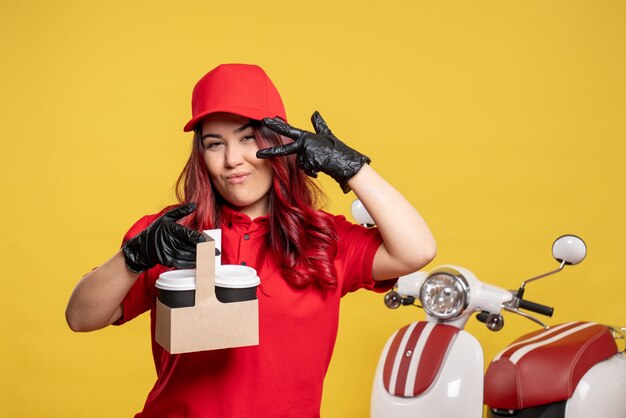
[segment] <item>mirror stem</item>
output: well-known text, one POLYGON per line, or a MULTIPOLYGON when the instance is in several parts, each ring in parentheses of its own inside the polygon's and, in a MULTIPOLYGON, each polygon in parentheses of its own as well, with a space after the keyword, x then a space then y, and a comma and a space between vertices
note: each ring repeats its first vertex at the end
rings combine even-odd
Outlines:
POLYGON ((522 283, 520 287, 517 292, 517 296, 518 298, 522 298, 525 290, 525 286, 526 284, 544 277, 557 273, 563 269, 566 264, 566 262, 565 261, 561 261, 561 263, 558 269, 551 271, 535 277, 528 279, 522 283))

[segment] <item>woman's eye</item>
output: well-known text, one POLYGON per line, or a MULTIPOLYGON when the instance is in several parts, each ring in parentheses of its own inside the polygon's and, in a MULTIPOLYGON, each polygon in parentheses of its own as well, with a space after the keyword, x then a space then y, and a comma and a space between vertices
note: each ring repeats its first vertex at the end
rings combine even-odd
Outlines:
POLYGON ((217 148, 223 144, 221 141, 210 141, 212 142, 207 142, 204 144, 204 148, 208 150, 216 149, 217 148))
POLYGON ((242 138, 242 142, 254 142, 256 139, 254 135, 247 135, 242 138))

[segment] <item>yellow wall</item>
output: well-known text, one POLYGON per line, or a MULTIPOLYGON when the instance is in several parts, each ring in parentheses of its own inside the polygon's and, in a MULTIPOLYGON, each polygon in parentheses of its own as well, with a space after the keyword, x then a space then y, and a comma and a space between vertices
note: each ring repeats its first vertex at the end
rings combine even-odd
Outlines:
MULTIPOLYGON (((172 201, 172 185, 188 153, 190 136, 181 130, 188 117, 191 87, 207 70, 222 62, 260 63, 282 91, 291 123, 306 128, 311 112, 319 109, 338 136, 373 159, 373 166, 403 193, 427 218, 440 244, 436 264, 455 263, 471 269, 481 278, 512 288, 525 278, 557 266, 550 257, 551 240, 563 233, 577 233, 588 241, 589 255, 582 265, 530 287, 527 297, 558 307, 552 323, 580 319, 626 324, 622 303, 626 285, 621 273, 626 234, 624 184, 626 176, 626 3, 617 0, 507 1, 351 1, 321 0, 304 5, 296 1, 15 1, 0 4, 0 118, 2 203, 0 250, 4 272, 1 277, 0 415, 10 417, 123 417, 139 410, 154 379, 146 316, 125 326, 88 334, 73 334, 65 325, 63 312, 70 293, 80 276, 108 258, 118 247, 122 234, 135 219, 172 201)), ((399 326, 424 316, 418 309, 387 311, 380 295, 361 293, 345 298, 337 350, 326 382, 323 417, 366 417, 371 381, 378 354, 388 335, 399 326)), ((472 322, 469 329, 485 342, 486 356, 534 325, 522 319, 509 317, 504 332, 492 334, 472 322)), ((332 211, 346 213, 353 196, 342 196, 337 186, 323 178, 332 211)))

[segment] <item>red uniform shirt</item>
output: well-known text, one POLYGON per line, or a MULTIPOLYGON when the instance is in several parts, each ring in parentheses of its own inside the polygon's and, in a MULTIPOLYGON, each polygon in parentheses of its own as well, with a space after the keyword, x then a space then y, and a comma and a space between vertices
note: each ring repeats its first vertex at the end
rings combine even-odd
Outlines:
MULTIPOLYGON (((259 301, 259 345, 255 346, 171 355, 154 341, 156 289, 153 284, 165 267, 157 266, 141 275, 123 300, 123 316, 116 324, 121 324, 151 309, 152 350, 157 374, 157 380, 146 401, 143 411, 135 416, 143 418, 160 417, 280 418, 285 417, 311 418, 319 416, 323 382, 331 357, 337 334, 340 298, 349 292, 362 288, 378 291, 389 290, 394 281, 375 283, 372 279, 373 258, 382 241, 378 231, 349 223, 343 216, 334 216, 339 239, 338 252, 334 261, 338 276, 338 285, 336 289, 324 292, 315 287, 297 289, 286 283, 265 244, 265 235, 268 231, 266 216, 252 220, 246 215, 225 208, 222 225, 222 264, 246 264, 256 269, 261 280, 257 293, 259 301)), ((132 237, 149 225, 158 215, 141 218, 128 232, 125 239, 132 237)))

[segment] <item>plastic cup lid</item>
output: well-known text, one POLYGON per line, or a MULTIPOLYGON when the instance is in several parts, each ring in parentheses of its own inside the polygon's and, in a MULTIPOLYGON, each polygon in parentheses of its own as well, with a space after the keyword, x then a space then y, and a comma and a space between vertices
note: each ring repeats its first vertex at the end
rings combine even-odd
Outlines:
POLYGON ((216 267, 216 273, 215 282, 216 286, 231 288, 246 288, 260 285, 260 280, 255 269, 248 266, 236 265, 222 265, 216 267))
POLYGON ((158 289, 176 291, 195 290, 195 281, 196 269, 184 269, 182 270, 174 270, 162 273, 159 277, 155 284, 158 289))

